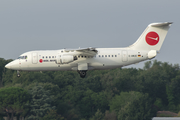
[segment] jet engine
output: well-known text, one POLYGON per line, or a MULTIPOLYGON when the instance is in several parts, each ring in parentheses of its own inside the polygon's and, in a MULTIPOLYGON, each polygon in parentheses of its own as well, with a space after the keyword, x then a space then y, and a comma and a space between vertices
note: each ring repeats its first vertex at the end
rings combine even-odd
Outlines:
POLYGON ((76 56, 68 55, 58 55, 57 58, 56 63, 59 64, 67 64, 76 60, 77 60, 77 57, 76 56))

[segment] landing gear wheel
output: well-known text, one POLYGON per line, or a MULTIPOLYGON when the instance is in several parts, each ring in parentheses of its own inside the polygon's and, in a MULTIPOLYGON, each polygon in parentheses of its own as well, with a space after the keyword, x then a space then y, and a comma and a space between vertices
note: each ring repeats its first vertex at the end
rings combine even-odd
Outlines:
POLYGON ((85 70, 81 70, 77 72, 79 73, 81 78, 85 78, 86 74, 87 71, 85 70))
POLYGON ((81 78, 85 78, 86 74, 86 73, 87 72, 84 71, 80 72, 80 76, 81 78))
POLYGON ((21 76, 19 71, 17 71, 17 77, 20 77, 21 76))

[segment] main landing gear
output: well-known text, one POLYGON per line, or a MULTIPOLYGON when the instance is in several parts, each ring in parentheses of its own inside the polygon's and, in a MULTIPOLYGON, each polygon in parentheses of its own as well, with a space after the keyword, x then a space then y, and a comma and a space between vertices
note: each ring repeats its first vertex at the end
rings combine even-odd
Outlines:
POLYGON ((79 73, 81 78, 85 78, 87 70, 78 70, 77 72, 79 73))
POLYGON ((19 71, 17 71, 17 77, 20 77, 21 76, 19 71))

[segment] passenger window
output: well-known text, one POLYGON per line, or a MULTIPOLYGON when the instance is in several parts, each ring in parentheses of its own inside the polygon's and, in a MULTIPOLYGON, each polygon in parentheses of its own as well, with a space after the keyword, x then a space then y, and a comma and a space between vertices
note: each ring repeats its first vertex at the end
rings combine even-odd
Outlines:
POLYGON ((45 56, 41 57, 44 58, 44 57, 45 56))
POLYGON ((51 56, 48 57, 51 58, 51 56))
POLYGON ((107 55, 104 56, 107 57, 107 55))
POLYGON ((117 57, 117 55, 114 56, 117 57))
POLYGON ((101 57, 100 54, 99 57, 101 57))
POLYGON ((111 56, 109 55, 108 55, 109 57, 111 56))
POLYGON ((47 55, 46 58, 48 58, 47 55))
POLYGON ((54 58, 54 56, 51 57, 54 58))
POLYGON ((104 57, 104 55, 101 56, 104 57))
POLYGON ((25 56, 25 59, 27 59, 27 56, 25 56))
POLYGON ((113 58, 113 55, 112 56, 113 58))
POLYGON ((82 56, 81 56, 82 58, 84 57, 82 56))

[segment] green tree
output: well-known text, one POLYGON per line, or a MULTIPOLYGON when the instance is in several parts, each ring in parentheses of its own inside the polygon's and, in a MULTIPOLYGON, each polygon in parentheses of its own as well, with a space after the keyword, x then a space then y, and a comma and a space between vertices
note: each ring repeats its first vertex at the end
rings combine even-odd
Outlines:
POLYGON ((29 102, 31 97, 29 93, 25 90, 21 88, 11 87, 7 88, 1 88, 0 91, 0 109, 1 113, 6 114, 8 116, 8 120, 10 118, 12 119, 15 114, 17 115, 24 116, 25 116, 25 115, 29 109, 29 102))
POLYGON ((104 114, 98 109, 94 116, 91 118, 89 119, 92 120, 104 120, 104 114))
POLYGON ((180 92, 180 86, 179 88, 180 84, 180 75, 178 75, 174 78, 170 80, 172 81, 170 83, 166 85, 166 91, 168 102, 168 109, 174 112, 178 112, 180 107, 180 95, 179 90, 180 92))
POLYGON ((40 119, 43 120, 65 120, 65 118, 60 115, 57 114, 55 110, 49 110, 46 115, 42 118, 40 119))
POLYGON ((107 97, 103 92, 97 93, 96 93, 89 89, 88 89, 83 93, 83 97, 78 103, 81 113, 84 116, 82 117, 88 118, 93 115, 94 115, 97 109, 102 110, 102 112, 105 112, 106 109, 108 109, 108 102, 107 97))
POLYGON ((152 104, 153 104, 151 100, 148 95, 149 94, 143 94, 139 92, 136 92, 132 91, 130 92, 121 92, 121 94, 114 97, 110 103, 110 109, 111 111, 115 111, 118 116, 118 120, 146 120, 151 119, 155 114, 155 110, 153 113, 152 104))
POLYGON ((146 70, 150 69, 152 66, 152 62, 150 61, 148 61, 144 63, 144 65, 143 69, 146 70))
POLYGON ((2 58, 0 58, 0 87, 4 86, 3 85, 3 77, 2 79, 4 72, 5 74, 5 65, 11 61, 13 60, 6 60, 2 58))
POLYGON ((110 112, 107 110, 105 113, 105 120, 117 120, 117 116, 115 112, 114 111, 110 112))
POLYGON ((51 109, 55 109, 55 107, 51 105, 51 104, 53 100, 52 96, 51 96, 49 91, 45 90, 42 86, 37 84, 37 85, 32 88, 32 90, 30 90, 30 92, 32 95, 31 105, 31 109, 28 115, 29 115, 28 118, 28 120, 38 120, 43 117, 44 117, 44 116, 47 112, 47 111, 51 109))
POLYGON ((141 71, 139 75, 137 76, 135 86, 135 91, 143 92, 144 93, 148 93, 151 98, 152 98, 155 102, 156 98, 160 98, 162 100, 162 104, 165 106, 169 105, 168 104, 167 94, 166 92, 167 88, 166 86, 170 83, 171 79, 175 78, 178 73, 179 69, 179 66, 177 65, 168 64, 167 62, 162 63, 162 62, 156 60, 154 61, 153 62, 152 67, 146 70, 141 71))

